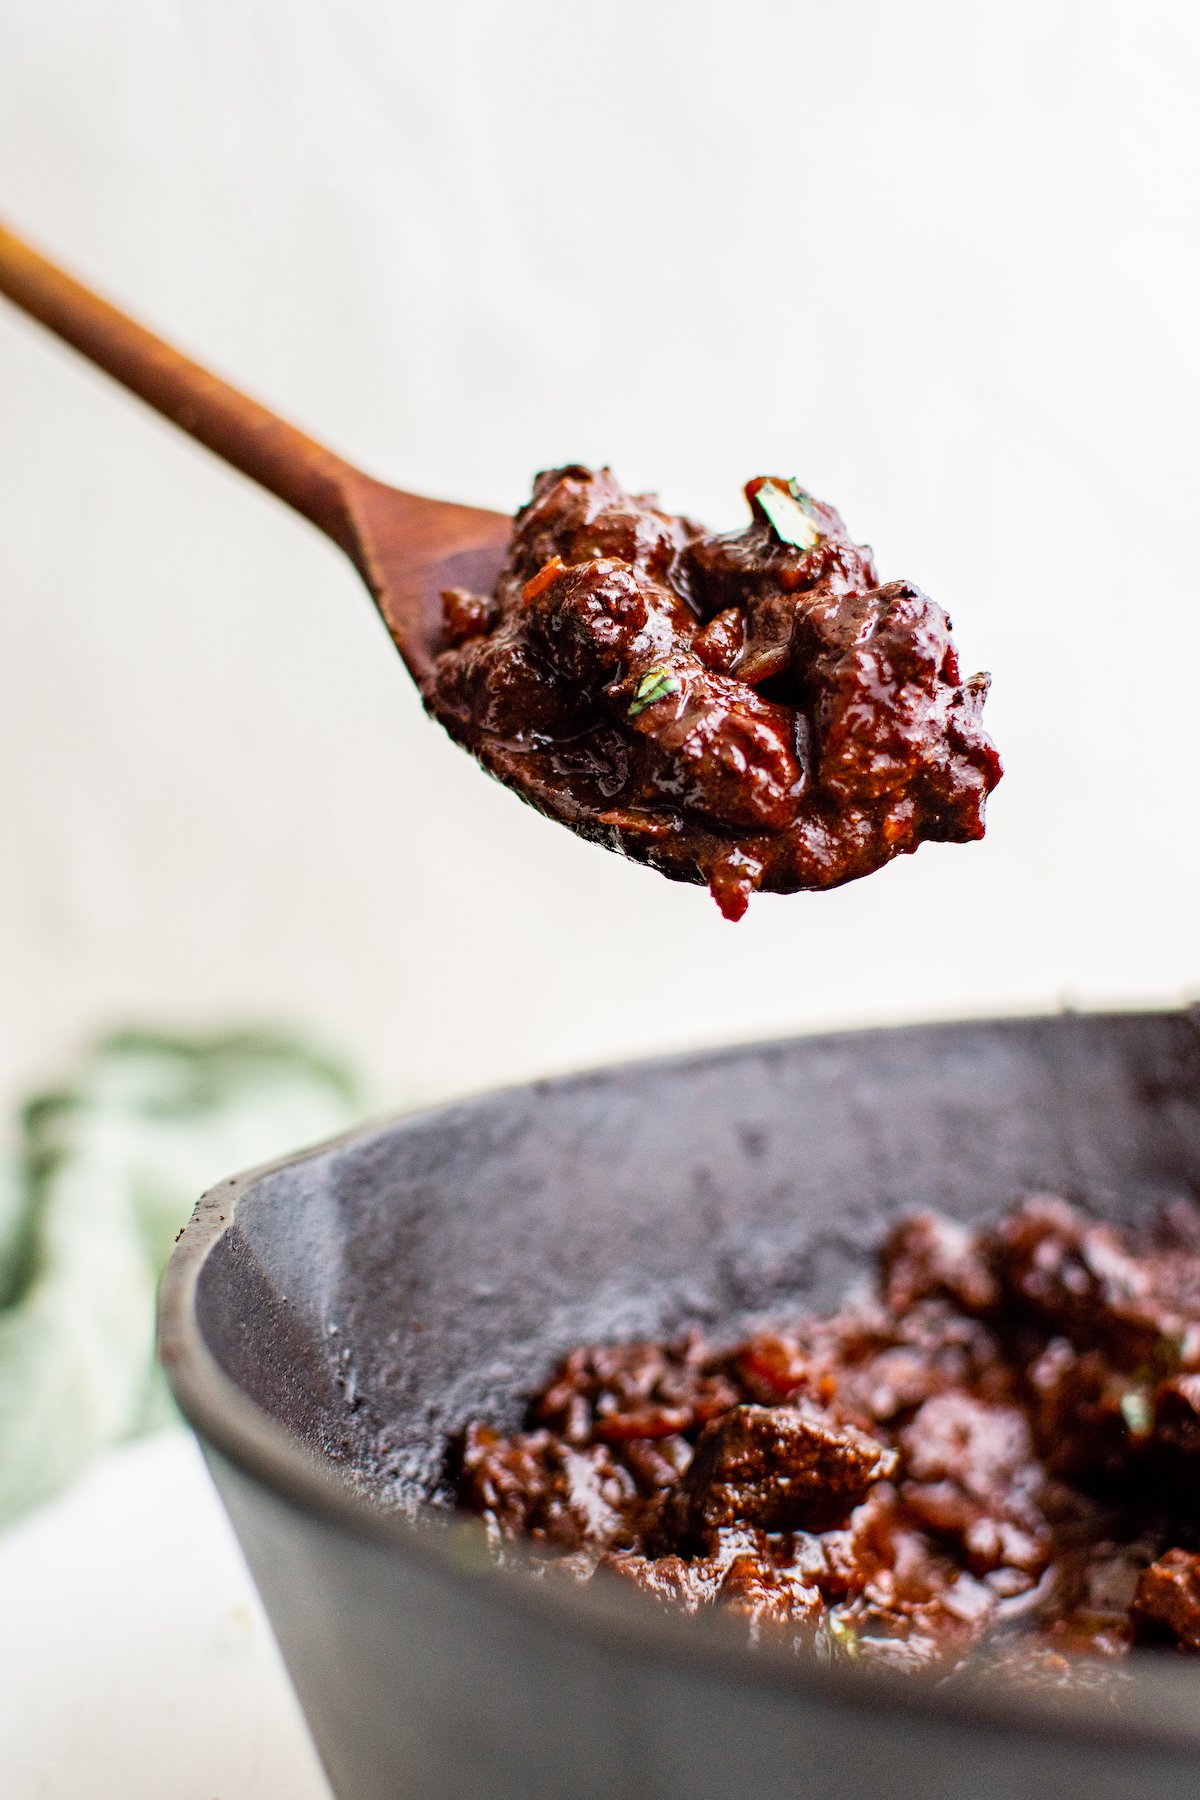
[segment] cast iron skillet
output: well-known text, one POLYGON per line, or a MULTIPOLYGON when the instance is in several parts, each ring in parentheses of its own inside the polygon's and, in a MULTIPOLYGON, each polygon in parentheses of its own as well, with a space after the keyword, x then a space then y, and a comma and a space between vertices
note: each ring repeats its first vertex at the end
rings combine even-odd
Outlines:
POLYGON ((468 1415, 515 1423, 514 1393, 540 1382, 561 1350, 581 1340, 666 1333, 692 1320, 739 1336, 756 1320, 834 1303, 865 1265, 868 1247, 898 1210, 926 1204, 967 1219, 1048 1187, 1121 1221, 1179 1195, 1200 1198, 1200 1022, 1195 1012, 1015 1020, 793 1040, 535 1084, 377 1126, 212 1189, 182 1236, 161 1290, 161 1350, 177 1398, 202 1440, 340 1800, 418 1795, 423 1800, 682 1800, 683 1796, 753 1796, 755 1800, 1016 1800, 1195 1796, 1200 1783, 1200 1669, 1182 1656, 1136 1657, 1119 1707, 1100 1694, 1048 1698, 996 1685, 974 1692, 850 1669, 828 1671, 780 1652, 749 1649, 732 1623, 673 1616, 615 1581, 583 1587, 492 1565, 477 1524, 447 1515, 441 1446, 468 1415))

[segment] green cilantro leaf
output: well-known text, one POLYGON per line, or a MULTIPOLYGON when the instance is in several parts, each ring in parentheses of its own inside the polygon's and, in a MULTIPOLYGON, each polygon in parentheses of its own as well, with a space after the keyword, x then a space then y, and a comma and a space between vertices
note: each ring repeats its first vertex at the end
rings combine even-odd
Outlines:
POLYGON ((667 668, 652 668, 643 676, 637 688, 635 698, 628 708, 628 717, 635 718, 654 702, 680 690, 681 682, 667 668))
POLYGON ((1150 1434, 1153 1423, 1153 1414, 1150 1400, 1145 1393, 1132 1388, 1121 1397, 1120 1408, 1124 1421, 1132 1436, 1145 1437, 1150 1434))
POLYGON ((776 535, 782 542, 804 550, 812 549, 819 541, 822 534, 802 503, 801 492, 794 481, 785 486, 769 478, 755 492, 755 498, 769 521, 776 535))

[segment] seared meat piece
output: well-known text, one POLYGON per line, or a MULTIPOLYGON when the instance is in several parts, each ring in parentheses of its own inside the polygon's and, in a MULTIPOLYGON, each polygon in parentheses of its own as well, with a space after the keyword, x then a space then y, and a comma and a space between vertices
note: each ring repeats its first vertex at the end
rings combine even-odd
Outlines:
POLYGON ((902 1314, 920 1300, 931 1298, 949 1298, 970 1314, 987 1313, 999 1298, 998 1284, 975 1235, 957 1223, 928 1212, 909 1214, 891 1231, 881 1247, 880 1260, 883 1295, 889 1308, 902 1314))
POLYGON ((878 584, 870 551, 852 543, 837 512, 779 478, 759 478, 747 487, 754 520, 742 533, 707 537, 690 521, 664 514, 651 497, 626 495, 609 471, 570 466, 539 475, 530 502, 516 517, 508 558, 492 597, 451 589, 443 596, 445 649, 424 692, 429 711, 493 773, 548 815, 677 879, 708 883, 727 917, 740 917, 754 888, 785 892, 833 886, 869 872, 926 839, 964 841, 982 836, 984 801, 1000 777, 1000 762, 979 723, 988 677, 961 678, 946 615, 910 583, 878 584))
POLYGON ((575 1449, 542 1431, 505 1439, 485 1426, 472 1425, 466 1433, 462 1457, 462 1491, 465 1499, 505 1538, 527 1536, 567 1550, 616 1544, 630 1535, 625 1511, 637 1493, 632 1477, 601 1445, 575 1449))
POLYGON ((715 1600, 725 1568, 713 1559, 689 1558, 669 1554, 652 1558, 636 1552, 614 1551, 605 1555, 599 1565, 601 1569, 630 1581, 656 1599, 676 1603, 689 1613, 715 1600))
POLYGON ((561 1433, 571 1443, 583 1443, 594 1437, 604 1442, 667 1438, 676 1434, 695 1432, 735 1404, 739 1394, 724 1375, 708 1370, 708 1352, 697 1334, 672 1345, 636 1344, 591 1347, 572 1351, 559 1367, 535 1406, 537 1420, 561 1433))
POLYGON ((673 1341, 582 1347, 568 1354, 530 1407, 529 1429, 506 1438, 479 1424, 466 1433, 459 1495, 504 1540, 522 1537, 583 1580, 601 1568, 684 1610, 725 1609, 744 1616, 752 1640, 770 1635, 827 1660, 936 1671, 940 1679, 1029 1679, 1040 1685, 1104 1685, 1119 1695, 1118 1675, 1096 1676, 1094 1659, 1122 1659, 1138 1638, 1200 1651, 1200 1368, 1193 1367, 1200 1316, 1200 1215, 1177 1205, 1144 1247, 1055 1198, 1038 1197, 976 1232, 925 1212, 900 1220, 880 1247, 876 1288, 829 1316, 792 1321, 721 1348, 695 1334, 673 1341))
POLYGON ((1049 1560, 1050 1535, 1038 1506, 1043 1473, 1034 1455, 1027 1417, 1016 1405, 989 1404, 965 1393, 950 1391, 927 1400, 900 1434, 906 1473, 900 1492, 910 1512, 932 1535, 950 1539, 968 1568, 976 1576, 1006 1567, 1038 1575, 1049 1560))
MULTIPOLYGON (((1152 1437, 1155 1445, 1200 1467, 1200 1399, 1200 1374, 1188 1374, 1164 1381, 1155 1389, 1152 1398, 1139 1421, 1144 1433, 1152 1437)), ((1129 1405, 1126 1399, 1125 1412, 1128 1424, 1129 1405)))
POLYGON ((1114 1227, 1089 1221, 1058 1197, 1041 1197, 1029 1200, 1001 1223, 991 1239, 991 1250, 1004 1288, 1044 1325, 1078 1343, 1096 1345, 1114 1362, 1130 1368, 1154 1369, 1163 1375, 1200 1366, 1200 1255, 1179 1249, 1135 1254, 1114 1227))
POLYGON ((1200 1554, 1173 1548, 1143 1572, 1137 1586, 1134 1609, 1139 1620, 1164 1629, 1182 1648, 1200 1651, 1200 1554))
POLYGON ((689 1467, 672 1490, 663 1512, 660 1533, 664 1541, 694 1548, 709 1547, 720 1529, 747 1524, 768 1532, 819 1531, 842 1524, 876 1481, 892 1473, 897 1455, 851 1425, 838 1424, 826 1414, 789 1407, 738 1405, 704 1429, 689 1467))

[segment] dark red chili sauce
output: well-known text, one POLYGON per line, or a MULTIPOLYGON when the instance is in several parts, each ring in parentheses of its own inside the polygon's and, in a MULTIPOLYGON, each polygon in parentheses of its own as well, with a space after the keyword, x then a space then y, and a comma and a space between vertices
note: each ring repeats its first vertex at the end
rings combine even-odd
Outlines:
POLYGON ((538 475, 530 502, 517 513, 505 568, 491 597, 454 589, 443 595, 445 644, 424 694, 428 708, 490 771, 545 814, 678 880, 708 884, 726 918, 738 919, 754 890, 785 892, 832 887, 871 872, 925 840, 963 842, 983 836, 985 799, 1002 775, 999 757, 980 724, 989 677, 962 679, 946 613, 908 581, 878 582, 871 551, 852 542, 838 513, 782 478, 759 477, 746 486, 753 521, 742 531, 718 536, 658 509, 653 496, 627 495, 609 471, 569 466, 538 475))
POLYGON ((530 1403, 526 1430, 508 1437, 475 1422, 456 1448, 461 1504, 484 1516, 499 1552, 508 1540, 528 1539, 537 1557, 584 1580, 604 1571, 686 1610, 721 1609, 744 1615, 753 1636, 773 1634, 832 1661, 851 1659, 956 1675, 1001 1668, 1046 1686, 1101 1679, 1096 1657, 1115 1665, 1136 1642, 1200 1648, 1200 1212, 1170 1208, 1140 1246, 1057 1198, 1037 1197, 976 1232, 927 1213, 903 1218, 880 1249, 875 1287, 831 1316, 790 1322, 723 1349, 694 1334, 677 1341, 589 1346, 572 1351, 530 1403))

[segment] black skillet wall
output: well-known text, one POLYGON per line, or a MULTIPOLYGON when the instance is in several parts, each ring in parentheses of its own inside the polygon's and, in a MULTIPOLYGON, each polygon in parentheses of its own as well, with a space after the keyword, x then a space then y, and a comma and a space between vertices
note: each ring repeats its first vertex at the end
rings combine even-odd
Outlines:
POLYGON ((692 1321, 737 1336, 752 1320, 832 1305, 868 1264, 869 1248, 896 1212, 921 1205, 972 1218, 1041 1188, 1066 1193, 1102 1215, 1128 1220, 1169 1197, 1200 1198, 1200 1031, 1195 1013, 1048 1018, 805 1039, 608 1072, 491 1096, 390 1126, 327 1156, 265 1176, 240 1202, 237 1227, 210 1258, 201 1280, 200 1315, 209 1342, 227 1341, 226 1369, 254 1398, 372 1486, 405 1503, 437 1492, 446 1435, 475 1413, 515 1424, 514 1394, 538 1384, 560 1352, 577 1341, 668 1333, 692 1321))

